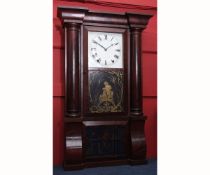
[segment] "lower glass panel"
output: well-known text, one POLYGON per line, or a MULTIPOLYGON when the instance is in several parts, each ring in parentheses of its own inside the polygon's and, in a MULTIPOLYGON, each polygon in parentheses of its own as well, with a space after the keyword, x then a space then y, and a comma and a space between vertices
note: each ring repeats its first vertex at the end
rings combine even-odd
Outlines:
POLYGON ((86 127, 86 139, 85 150, 86 158, 106 158, 110 157, 121 158, 126 157, 126 147, 125 140, 126 142, 125 130, 125 126, 88 126, 90 127, 86 127))
POLYGON ((98 70, 96 71, 89 71, 89 88, 88 86, 89 92, 89 112, 94 113, 118 112, 122 112, 124 111, 123 102, 123 82, 124 76, 123 71, 116 71, 118 70, 112 71, 98 70))

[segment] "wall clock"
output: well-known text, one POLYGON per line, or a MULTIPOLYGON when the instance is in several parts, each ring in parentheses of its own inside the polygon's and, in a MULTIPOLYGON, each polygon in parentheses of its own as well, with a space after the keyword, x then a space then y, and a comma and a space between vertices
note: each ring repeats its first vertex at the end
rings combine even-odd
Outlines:
POLYGON ((85 8, 58 7, 58 15, 62 22, 64 29, 63 34, 65 37, 65 104, 64 127, 64 170, 83 168, 91 166, 97 166, 119 164, 139 164, 146 163, 146 142, 144 132, 144 126, 146 118, 143 113, 142 106, 141 63, 141 33, 146 26, 151 16, 147 14, 125 13, 113 13, 92 11, 85 8))

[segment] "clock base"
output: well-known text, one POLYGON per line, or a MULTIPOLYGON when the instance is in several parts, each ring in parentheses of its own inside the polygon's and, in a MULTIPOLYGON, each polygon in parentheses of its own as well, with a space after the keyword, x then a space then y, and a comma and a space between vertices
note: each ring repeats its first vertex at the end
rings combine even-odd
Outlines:
POLYGON ((130 159, 129 162, 130 165, 136 165, 143 164, 147 164, 149 162, 145 159, 138 160, 134 160, 130 159))
POLYGON ((124 159, 120 160, 116 160, 100 161, 96 161, 88 162, 77 164, 65 164, 64 162, 64 167, 63 165, 65 171, 74 170, 78 170, 86 168, 97 167, 110 166, 127 165, 139 165, 146 164, 149 162, 145 159, 146 160, 137 160, 127 159, 124 159))
POLYGON ((85 164, 84 163, 76 164, 68 164, 64 163, 63 165, 64 171, 75 170, 79 170, 84 168, 85 166, 84 167, 85 164))
POLYGON ((109 166, 127 164, 134 165, 147 163, 146 156, 146 142, 144 132, 144 127, 146 118, 145 116, 141 116, 135 117, 133 116, 129 119, 122 121, 86 121, 70 122, 65 125, 65 132, 66 144, 68 145, 67 149, 65 146, 65 155, 64 170, 76 170, 85 168, 89 167, 102 166, 109 166), (105 149, 107 144, 109 150, 105 149), (90 135, 94 133, 94 138, 90 135))

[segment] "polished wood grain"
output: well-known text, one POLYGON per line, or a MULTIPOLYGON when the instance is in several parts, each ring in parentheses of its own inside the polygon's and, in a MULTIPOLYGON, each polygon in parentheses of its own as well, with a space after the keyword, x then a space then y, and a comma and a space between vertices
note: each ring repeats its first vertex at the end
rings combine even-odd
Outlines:
POLYGON ((115 13, 94 11, 84 8, 58 7, 58 14, 64 27, 65 41, 65 100, 64 133, 64 169, 68 170, 73 169, 77 169, 92 166, 99 166, 119 164, 139 164, 146 163, 146 143, 144 131, 144 127, 146 118, 143 113, 142 106, 142 79, 141 56, 142 52, 141 39, 142 30, 145 29, 151 15, 146 14, 126 13, 115 13), (89 71, 99 71, 103 70, 99 68, 93 70, 88 68, 88 31, 107 32, 111 32, 122 33, 123 37, 123 55, 124 67, 119 70, 124 72, 124 83, 123 87, 124 93, 124 101, 123 99, 124 112, 90 113, 88 110, 88 95, 89 91, 88 86, 88 80, 89 71), (99 155, 92 158, 88 158, 85 153, 87 142, 86 127, 99 127, 103 126, 123 127, 125 132, 123 144, 127 146, 125 146, 124 158, 118 158, 114 155, 104 156, 102 157, 99 155))
POLYGON ((67 25, 65 25, 66 29, 66 50, 65 54, 66 60, 65 59, 66 71, 65 75, 66 79, 66 87, 65 85, 66 91, 66 96, 65 94, 66 99, 65 103, 66 111, 66 117, 79 117, 80 115, 80 72, 80 68, 79 64, 80 60, 80 25, 79 25, 75 23, 71 23, 67 25))
MULTIPOLYGON (((65 147, 64 152, 64 165, 69 165, 67 164, 74 166, 83 162, 83 154, 82 131, 82 123, 80 122, 76 122, 72 123, 70 122, 64 124, 64 135, 65 137, 64 142, 65 147)), ((65 166, 64 167, 65 169, 65 166)))
POLYGON ((143 162, 146 161, 146 141, 145 137, 144 130, 145 119, 139 118, 131 118, 130 123, 130 127, 131 141, 130 158, 132 160, 138 160, 143 162))
POLYGON ((141 115, 143 114, 142 107, 142 92, 141 67, 141 29, 135 28, 131 28, 131 58, 130 56, 131 64, 130 79, 131 91, 130 95, 131 94, 130 98, 131 106, 130 111, 131 109, 131 115, 141 115))

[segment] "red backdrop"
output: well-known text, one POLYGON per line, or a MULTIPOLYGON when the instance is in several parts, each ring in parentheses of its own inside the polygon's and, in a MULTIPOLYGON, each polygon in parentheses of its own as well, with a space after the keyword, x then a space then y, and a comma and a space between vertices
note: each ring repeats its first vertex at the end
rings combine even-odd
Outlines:
POLYGON ((153 14, 155 15, 151 18, 147 27, 143 32, 142 40, 143 54, 142 60, 143 76, 143 107, 144 113, 148 118, 146 122, 145 131, 147 143, 147 158, 157 158, 157 11, 156 9, 157 5, 156 0, 97 0, 97 2, 102 2, 121 3, 128 4, 127 6, 123 6, 124 8, 113 7, 113 3, 111 8, 103 5, 96 5, 92 3, 88 2, 84 3, 67 0, 54 0, 53 3, 53 165, 61 165, 63 160, 63 122, 64 92, 64 52, 63 39, 61 36, 62 29, 61 24, 57 16, 57 7, 63 5, 70 6, 74 6, 87 7, 94 10, 121 12, 129 11, 136 12, 141 12, 153 14))

